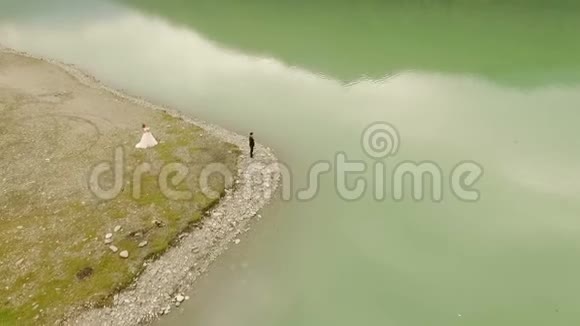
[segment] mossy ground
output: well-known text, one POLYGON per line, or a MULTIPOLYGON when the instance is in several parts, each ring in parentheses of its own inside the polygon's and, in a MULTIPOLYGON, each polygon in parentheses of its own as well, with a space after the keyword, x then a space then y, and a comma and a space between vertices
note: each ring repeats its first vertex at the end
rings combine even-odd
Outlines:
MULTIPOLYGON (((198 176, 205 165, 212 163, 222 163, 235 172, 239 149, 233 145, 222 142, 198 127, 164 113, 141 109, 137 114, 151 124, 153 133, 161 142, 158 146, 145 150, 134 149, 139 137, 138 123, 128 129, 127 125, 111 126, 94 117, 91 112, 77 112, 78 103, 68 98, 56 103, 0 85, 0 136, 0 151, 4 154, 0 158, 0 287, 0 325, 28 325, 53 324, 75 309, 109 304, 114 294, 128 285, 142 271, 144 262, 164 252, 182 232, 201 218, 206 211, 219 200, 208 198, 200 191, 198 176), (113 160, 114 149, 120 147, 124 150, 124 186, 122 192, 112 200, 99 199, 89 191, 87 175, 98 162, 113 160), (164 165, 177 162, 188 167, 189 173, 185 181, 176 185, 169 182, 170 187, 176 190, 189 190, 193 195, 187 200, 168 199, 160 190, 158 175, 164 165), (141 197, 133 196, 133 172, 142 163, 149 163, 152 169, 141 177, 141 197), (113 245, 130 253, 129 258, 123 259, 103 242, 106 233, 113 233, 113 245), (149 242, 144 248, 137 247, 142 240, 149 242), (116 225, 123 227, 119 232, 112 232, 116 225), (100 132, 93 132, 93 123, 100 132), (162 226, 156 225, 155 220, 162 222, 162 226)), ((121 112, 128 105, 117 99, 108 101, 100 112, 121 112)), ((209 182, 213 189, 223 194, 225 182, 217 176, 209 182)), ((78 89, 92 96, 104 96, 97 91, 78 89)), ((112 179, 105 175, 101 180, 104 185, 112 179)))

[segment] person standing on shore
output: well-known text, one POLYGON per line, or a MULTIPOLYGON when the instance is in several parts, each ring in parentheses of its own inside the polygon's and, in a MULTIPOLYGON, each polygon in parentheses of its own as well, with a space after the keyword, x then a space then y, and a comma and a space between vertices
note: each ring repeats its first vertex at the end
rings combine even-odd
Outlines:
POLYGON ((253 132, 250 132, 249 137, 250 156, 252 158, 253 158, 253 154, 255 143, 255 141, 253 137, 253 132))
POLYGON ((140 142, 134 147, 142 149, 150 148, 155 146, 159 143, 158 142, 154 137, 150 131, 150 129, 146 124, 142 124, 142 129, 143 133, 140 142))

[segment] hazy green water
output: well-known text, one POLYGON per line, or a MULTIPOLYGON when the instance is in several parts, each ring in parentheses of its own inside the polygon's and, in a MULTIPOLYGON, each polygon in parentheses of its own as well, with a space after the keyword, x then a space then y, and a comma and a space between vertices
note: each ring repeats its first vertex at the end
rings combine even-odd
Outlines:
POLYGON ((273 5, 263 1, 186 4, 182 1, 125 1, 113 3, 59 1, 39 9, 41 2, 0 3, 0 43, 79 65, 109 84, 244 133, 253 129, 259 140, 275 148, 280 158, 292 168, 298 188, 305 185, 308 166, 319 160, 332 160, 337 151, 345 151, 351 159, 367 159, 360 147, 360 132, 373 121, 389 121, 398 128, 402 139, 400 153, 386 164, 407 160, 438 162, 446 172, 461 160, 477 160, 486 170, 478 186, 483 198, 475 205, 458 201, 446 190, 443 203, 374 201, 370 194, 356 203, 341 200, 335 192, 331 174, 323 177, 320 194, 311 202, 278 202, 266 210, 252 232, 213 266, 211 275, 204 277, 184 309, 161 321, 161 325, 572 325, 580 323, 580 284, 575 280, 580 270, 580 180, 579 165, 580 45, 576 40, 580 25, 580 10, 569 1, 564 10, 538 3, 523 7, 453 5, 448 1, 421 7, 383 6, 379 1, 273 5))

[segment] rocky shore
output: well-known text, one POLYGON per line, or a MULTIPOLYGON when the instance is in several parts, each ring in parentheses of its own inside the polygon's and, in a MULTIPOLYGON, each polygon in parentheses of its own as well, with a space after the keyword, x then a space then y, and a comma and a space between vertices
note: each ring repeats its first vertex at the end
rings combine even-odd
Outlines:
MULTIPOLYGON (((185 294, 195 286, 196 279, 206 271, 211 263, 231 245, 239 243, 238 235, 249 230, 249 224, 253 218, 260 218, 259 211, 269 202, 270 198, 277 189, 280 177, 276 164, 276 159, 272 151, 264 146, 258 145, 254 159, 250 159, 245 153, 241 155, 236 186, 232 189, 228 190, 217 206, 190 232, 181 234, 176 245, 157 260, 147 263, 144 271, 131 286, 115 296, 113 306, 86 310, 66 321, 66 325, 139 325, 146 324, 165 314, 171 313, 172 308, 177 307, 188 298, 185 294)), ((246 142, 245 138, 222 129, 192 120, 192 122, 209 129, 242 148, 246 142)))
MULTIPOLYGON (((238 160, 238 169, 234 185, 206 215, 202 220, 185 232, 179 235, 173 246, 157 259, 146 261, 143 270, 130 286, 115 294, 111 304, 104 307, 87 307, 71 311, 65 319, 59 322, 65 325, 139 325, 146 324, 167 313, 187 299, 186 293, 194 286, 197 278, 207 271, 209 265, 231 245, 239 244, 238 236, 249 229, 249 223, 253 218, 260 217, 259 212, 272 198, 280 183, 280 172, 277 165, 277 160, 272 150, 257 143, 255 158, 249 158, 247 149, 248 141, 246 136, 242 136, 212 124, 185 116, 168 108, 152 104, 142 99, 130 96, 110 88, 73 66, 44 58, 36 58, 59 67, 88 87, 104 90, 131 103, 154 110, 160 110, 200 127, 206 132, 222 141, 235 145, 242 150, 238 160)), ((28 54, 1 47, 0 52, 32 57, 28 54)))

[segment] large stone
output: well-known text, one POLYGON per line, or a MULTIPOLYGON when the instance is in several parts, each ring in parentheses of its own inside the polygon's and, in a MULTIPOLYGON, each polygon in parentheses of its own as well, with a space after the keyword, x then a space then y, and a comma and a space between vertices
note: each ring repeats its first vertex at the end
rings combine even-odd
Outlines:
POLYGON ((129 252, 126 250, 122 251, 121 251, 119 255, 122 258, 128 258, 129 256, 129 252))

